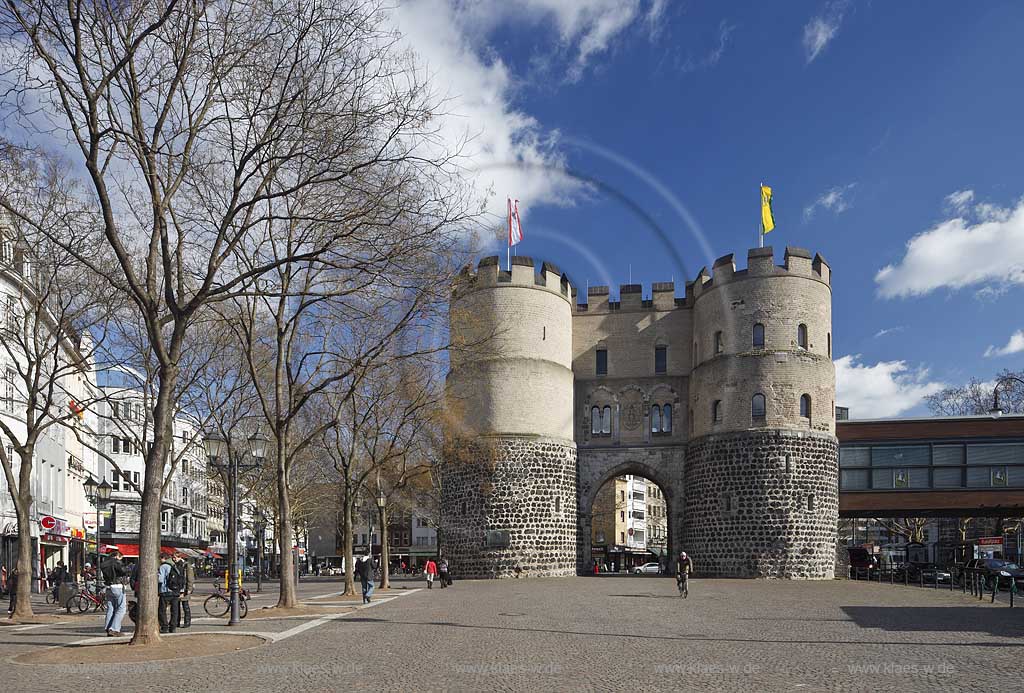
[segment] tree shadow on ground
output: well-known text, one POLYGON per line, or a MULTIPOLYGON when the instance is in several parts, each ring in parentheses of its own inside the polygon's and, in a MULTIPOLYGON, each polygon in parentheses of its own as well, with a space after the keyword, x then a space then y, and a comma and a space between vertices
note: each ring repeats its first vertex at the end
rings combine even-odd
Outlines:
MULTIPOLYGON (((791 639, 775 637, 717 637, 700 634, 674 635, 663 635, 632 633, 611 633, 607 632, 527 627, 523 626, 467 624, 442 621, 402 621, 383 618, 354 617, 336 620, 337 624, 358 623, 404 626, 454 628, 475 630, 585 636, 589 638, 606 638, 693 642, 792 644, 873 646, 882 645, 939 648, 962 647, 1001 648, 1011 647, 1024 648, 1024 642, 939 642, 929 641, 829 639, 825 638, 805 639, 791 639)), ((928 630, 922 628, 905 630, 928 630)))
POLYGON ((895 632, 958 632, 981 633, 1002 637, 1019 637, 1024 635, 1024 610, 1006 608, 1002 609, 974 607, 899 607, 843 606, 842 609, 858 627, 895 632))

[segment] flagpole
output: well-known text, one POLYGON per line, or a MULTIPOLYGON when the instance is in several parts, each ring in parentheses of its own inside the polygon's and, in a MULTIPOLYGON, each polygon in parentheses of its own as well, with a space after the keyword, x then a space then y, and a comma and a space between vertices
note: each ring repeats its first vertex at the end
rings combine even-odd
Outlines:
POLYGON ((763 248, 763 238, 764 234, 763 229, 763 181, 759 183, 759 214, 762 218, 759 222, 759 228, 758 232, 759 242, 759 248, 763 248))

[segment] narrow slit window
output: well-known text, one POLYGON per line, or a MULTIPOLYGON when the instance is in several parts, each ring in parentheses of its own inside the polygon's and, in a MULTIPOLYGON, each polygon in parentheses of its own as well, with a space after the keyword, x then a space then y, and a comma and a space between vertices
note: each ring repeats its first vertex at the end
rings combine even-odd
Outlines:
POLYGON ((753 348, 764 348, 765 344, 765 332, 764 325, 760 323, 753 324, 752 339, 752 344, 753 348))
POLYGON ((715 400, 712 406, 712 419, 714 423, 718 423, 722 421, 722 404, 721 400, 715 400))
POLYGON ((672 407, 669 403, 663 406, 662 423, 662 429, 664 433, 671 433, 672 429, 672 407))
POLYGON ((714 335, 714 351, 715 355, 723 353, 723 331, 717 331, 714 335))
POLYGON ((761 419, 763 420, 766 416, 766 400, 764 394, 758 393, 753 396, 752 401, 751 410, 752 418, 756 420, 761 419))
POLYGON ((651 413, 651 433, 657 433, 661 432, 661 410, 659 406, 655 405, 651 407, 650 415, 651 413))
POLYGON ((604 434, 610 434, 611 430, 611 407, 606 405, 603 409, 602 421, 602 425, 601 432, 604 434))
POLYGON ((667 347, 663 346, 657 346, 655 349, 655 374, 663 374, 667 373, 667 347))
POLYGON ((800 416, 806 418, 811 418, 811 397, 807 394, 803 394, 800 399, 800 416))
POLYGON ((592 434, 601 434, 601 412, 599 407, 595 406, 591 410, 591 420, 592 424, 591 429, 592 434))
POLYGON ((607 375, 608 371, 608 355, 606 349, 598 349, 596 352, 596 375, 607 375))
POLYGON ((806 324, 801 324, 798 326, 797 343, 798 347, 807 351, 808 347, 808 332, 806 324))

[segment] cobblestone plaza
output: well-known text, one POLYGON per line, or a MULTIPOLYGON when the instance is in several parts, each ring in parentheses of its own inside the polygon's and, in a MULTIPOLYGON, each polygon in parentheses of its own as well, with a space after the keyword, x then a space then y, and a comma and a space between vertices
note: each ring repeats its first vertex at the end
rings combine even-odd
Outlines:
MULTIPOLYGON (((678 598, 671 578, 624 577, 457 581, 452 589, 426 591, 419 582, 406 582, 366 609, 353 606, 329 618, 249 620, 233 632, 259 632, 267 644, 221 656, 200 656, 169 661, 101 665, 79 664, 73 649, 68 647, 66 663, 45 665, 14 662, 27 653, 103 635, 97 617, 76 617, 69 626, 5 626, 0 632, 4 656, 0 668, 6 691, 42 691, 62 687, 138 690, 314 691, 355 689, 588 691, 593 690, 887 690, 918 691, 1017 688, 1024 651, 1024 608, 978 601, 957 591, 845 581, 800 582, 733 580, 693 580, 690 599, 678 598)), ((305 583, 301 590, 305 603, 335 603, 336 583, 305 583)), ((192 628, 196 632, 227 632, 223 622, 207 619, 192 628)))

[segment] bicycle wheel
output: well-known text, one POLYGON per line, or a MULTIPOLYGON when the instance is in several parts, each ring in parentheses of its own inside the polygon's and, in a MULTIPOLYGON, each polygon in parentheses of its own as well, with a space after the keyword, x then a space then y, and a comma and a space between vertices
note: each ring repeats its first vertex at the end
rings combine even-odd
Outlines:
POLYGON ((204 609, 209 616, 216 617, 222 617, 226 615, 230 607, 229 601, 225 596, 218 594, 214 594, 207 597, 204 603, 204 609))
POLYGON ((73 607, 80 613, 86 612, 93 603, 83 595, 78 595, 71 598, 68 603, 69 610, 73 607))
POLYGON ((246 617, 248 608, 247 605, 247 600, 241 599, 240 597, 239 602, 239 616, 244 619, 246 617))
POLYGON ((51 605, 57 603, 57 598, 52 590, 48 590, 46 594, 45 599, 46 604, 51 605))

